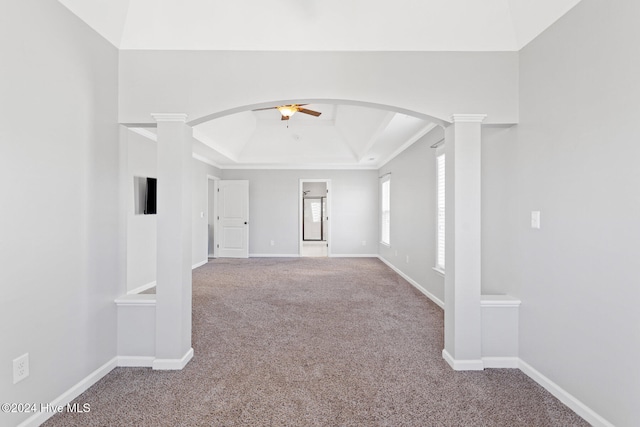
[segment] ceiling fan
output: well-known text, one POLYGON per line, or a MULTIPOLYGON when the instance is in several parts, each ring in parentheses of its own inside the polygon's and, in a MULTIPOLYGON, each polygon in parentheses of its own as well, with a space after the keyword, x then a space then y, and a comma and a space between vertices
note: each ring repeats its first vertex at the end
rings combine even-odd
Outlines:
POLYGON ((282 114, 281 120, 289 120, 291 116, 298 112, 310 115, 317 117, 323 113, 304 108, 302 107, 309 104, 289 104, 280 106, 264 108, 253 110, 254 111, 259 111, 272 109, 276 109, 282 114))

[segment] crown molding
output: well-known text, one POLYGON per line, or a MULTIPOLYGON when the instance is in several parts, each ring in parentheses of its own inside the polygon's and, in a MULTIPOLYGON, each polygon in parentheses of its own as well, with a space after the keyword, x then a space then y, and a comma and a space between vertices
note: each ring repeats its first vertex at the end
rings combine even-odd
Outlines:
POLYGON ((482 123, 487 116, 486 114, 453 114, 451 117, 451 123, 482 123))
POLYGON ((219 169, 223 168, 218 164, 211 160, 199 154, 193 152, 192 157, 197 160, 210 165, 219 169))

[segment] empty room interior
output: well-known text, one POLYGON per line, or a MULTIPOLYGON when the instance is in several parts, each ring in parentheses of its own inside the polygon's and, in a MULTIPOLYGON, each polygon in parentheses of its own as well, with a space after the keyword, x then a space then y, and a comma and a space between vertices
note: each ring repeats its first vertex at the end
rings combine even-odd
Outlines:
POLYGON ((634 265, 640 257, 640 82, 640 2, 633 0, 456 0, 340 2, 336 0, 276 1, 25 0, 4 3, 0 15, 0 228, 0 331, 0 426, 77 425, 549 425, 638 426, 640 386, 640 274, 634 265))

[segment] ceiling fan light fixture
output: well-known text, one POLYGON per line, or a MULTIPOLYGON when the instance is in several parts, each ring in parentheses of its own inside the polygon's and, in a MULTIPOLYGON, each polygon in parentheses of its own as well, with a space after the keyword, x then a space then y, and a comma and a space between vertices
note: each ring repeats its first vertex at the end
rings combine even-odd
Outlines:
POLYGON ((282 106, 276 107, 281 114, 285 117, 290 117, 294 115, 298 110, 296 106, 292 105, 284 105, 286 106, 282 106))

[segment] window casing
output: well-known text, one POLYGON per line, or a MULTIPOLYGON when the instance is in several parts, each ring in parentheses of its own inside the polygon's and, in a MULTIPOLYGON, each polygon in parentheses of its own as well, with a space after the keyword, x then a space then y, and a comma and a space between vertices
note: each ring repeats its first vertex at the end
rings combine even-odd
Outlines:
POLYGON ((380 178, 381 221, 381 225, 380 242, 386 245, 390 245, 390 175, 386 175, 380 178))

